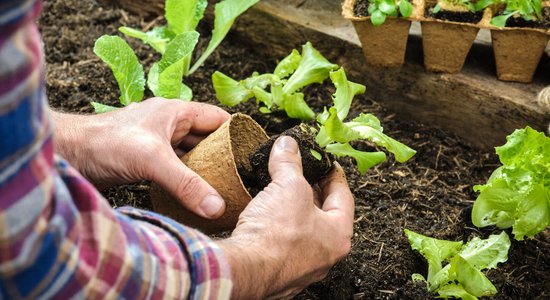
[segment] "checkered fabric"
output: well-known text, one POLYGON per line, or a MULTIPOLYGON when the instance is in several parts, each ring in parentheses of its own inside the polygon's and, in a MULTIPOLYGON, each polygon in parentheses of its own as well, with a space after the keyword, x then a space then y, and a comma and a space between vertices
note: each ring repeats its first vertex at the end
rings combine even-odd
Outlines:
POLYGON ((56 156, 44 90, 43 57, 39 34, 35 22, 40 12, 41 2, 34 0, 0 0, 0 299, 228 299, 232 285, 228 263, 219 247, 210 239, 196 230, 188 228, 157 214, 128 207, 114 211, 95 188, 61 158, 56 156))

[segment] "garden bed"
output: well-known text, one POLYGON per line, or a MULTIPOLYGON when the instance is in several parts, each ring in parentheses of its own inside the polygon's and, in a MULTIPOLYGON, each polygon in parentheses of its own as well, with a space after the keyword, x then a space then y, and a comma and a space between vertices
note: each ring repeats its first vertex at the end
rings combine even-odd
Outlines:
MULTIPOLYGON (((410 277, 413 272, 426 273, 427 267, 420 255, 412 251, 403 232, 404 227, 433 237, 455 240, 463 240, 476 236, 487 236, 492 233, 491 229, 477 229, 471 224, 470 213, 475 194, 472 190, 474 184, 483 183, 498 163, 494 153, 477 149, 449 132, 401 118, 364 96, 359 96, 351 114, 363 111, 372 112, 380 118, 388 134, 417 150, 417 155, 407 163, 395 164, 393 158, 372 169, 364 176, 360 176, 350 160, 341 160, 356 200, 355 229, 352 252, 345 260, 338 264, 324 281, 311 287, 299 295, 297 299, 428 299, 423 286, 413 284, 410 277)), ((104 34, 114 34, 120 25, 143 28, 161 20, 143 20, 118 9, 101 8, 92 0, 50 0, 45 2, 40 27, 43 34, 48 65, 47 90, 51 107, 68 112, 92 113, 91 100, 117 106, 118 90, 112 72, 91 52, 95 39, 104 34)), ((550 230, 546 230, 534 239, 522 242, 513 241, 508 262, 489 272, 488 276, 499 291, 494 299, 545 299, 550 297, 550 230)), ((267 72, 277 64, 276 57, 265 57, 248 45, 241 35, 231 32, 227 39, 196 73, 185 79, 194 92, 196 101, 217 104, 210 77, 213 72, 219 70, 235 78, 244 78, 254 71, 267 72)), ((149 183, 143 182, 138 184, 116 187, 103 192, 113 206, 130 205, 150 209, 149 183)), ((310 89, 312 107, 319 111, 330 102, 330 94, 334 92, 328 85, 317 85, 310 89)), ((149 48, 134 40, 128 39, 141 61, 153 60, 156 56, 149 48)), ((230 110, 253 113, 252 106, 243 105, 230 110)), ((201 37, 207 37, 211 28, 201 27, 201 37)), ((271 130, 270 134, 278 133, 281 128, 271 130)), ((200 40, 199 48, 204 48, 204 40, 200 40)), ((263 126, 267 125, 264 120, 258 119, 263 126)), ((360 148, 368 145, 356 145, 360 148)))

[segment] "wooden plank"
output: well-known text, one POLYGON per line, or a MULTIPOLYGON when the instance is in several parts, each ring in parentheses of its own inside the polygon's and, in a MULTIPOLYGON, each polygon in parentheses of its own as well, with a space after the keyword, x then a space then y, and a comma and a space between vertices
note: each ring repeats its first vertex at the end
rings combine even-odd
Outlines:
POLYGON ((550 59, 546 54, 541 62, 533 83, 529 84, 503 82, 496 80, 494 60, 491 47, 479 35, 462 72, 458 74, 438 74, 424 71, 422 60, 422 45, 420 36, 411 33, 408 45, 405 65, 401 68, 374 68, 366 64, 360 45, 351 23, 340 16, 340 1, 328 0, 309 1, 299 0, 263 0, 238 19, 233 29, 243 41, 250 43, 259 51, 271 56, 282 57, 292 49, 300 47, 305 41, 310 41, 330 60, 344 66, 352 79, 367 85, 367 97, 379 102, 402 118, 437 126, 455 133, 477 147, 488 149, 504 143, 506 135, 519 128, 529 125, 539 130, 545 130, 550 120, 549 116, 537 105, 535 100, 538 92, 550 84, 550 59))

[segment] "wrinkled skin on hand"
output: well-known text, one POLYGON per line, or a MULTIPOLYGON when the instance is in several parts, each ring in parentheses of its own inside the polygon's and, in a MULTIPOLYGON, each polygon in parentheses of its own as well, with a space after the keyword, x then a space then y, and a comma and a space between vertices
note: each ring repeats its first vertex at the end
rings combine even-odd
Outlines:
POLYGON ((225 204, 217 192, 199 176, 189 169, 179 160, 178 155, 192 148, 208 135, 229 119, 230 115, 220 108, 208 104, 153 98, 139 103, 135 103, 112 112, 98 115, 71 115, 52 112, 56 126, 56 150, 67 159, 71 164, 100 189, 119 184, 131 183, 141 180, 152 180, 168 191, 186 207, 197 214, 209 218, 220 217, 225 209, 225 204))
POLYGON ((232 298, 236 299, 291 298, 310 284, 324 278, 332 266, 347 255, 350 251, 353 228, 354 200, 341 167, 336 162, 334 169, 320 185, 320 192, 318 197, 302 175, 301 157, 296 143, 291 137, 281 137, 276 142, 271 152, 269 168, 273 181, 252 200, 240 216, 237 226, 229 239, 219 242, 229 258, 235 283, 232 298))

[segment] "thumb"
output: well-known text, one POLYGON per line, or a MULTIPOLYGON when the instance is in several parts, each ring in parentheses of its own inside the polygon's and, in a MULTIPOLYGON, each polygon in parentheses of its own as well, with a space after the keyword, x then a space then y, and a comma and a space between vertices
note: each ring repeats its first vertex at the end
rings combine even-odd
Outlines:
POLYGON ((301 158, 297 142, 292 138, 288 136, 280 136, 275 142, 271 151, 269 163, 269 172, 273 182, 278 178, 283 178, 291 176, 303 176, 301 158))
POLYGON ((173 153, 166 158, 159 160, 155 170, 155 176, 153 176, 153 180, 171 194, 184 206, 189 210, 202 217, 210 219, 214 219, 220 217, 223 213, 225 209, 225 202, 214 188, 209 185, 206 181, 180 161, 181 160, 173 153))

